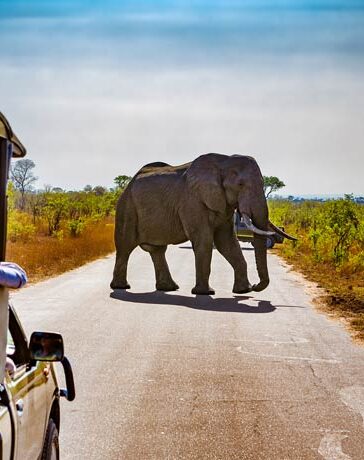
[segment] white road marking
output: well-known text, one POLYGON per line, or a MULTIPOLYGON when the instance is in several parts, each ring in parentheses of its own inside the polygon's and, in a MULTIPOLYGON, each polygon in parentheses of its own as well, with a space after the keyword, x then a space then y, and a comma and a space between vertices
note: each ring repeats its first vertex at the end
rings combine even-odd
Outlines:
POLYGON ((253 343, 264 343, 276 345, 277 344, 294 344, 309 343, 309 340, 302 338, 292 338, 292 340, 281 340, 283 341, 275 340, 254 340, 236 339, 232 339, 230 340, 236 342, 253 343))
POLYGON ((342 451, 342 444, 341 446, 342 441, 348 437, 347 435, 340 432, 326 432, 320 443, 320 445, 318 449, 318 453, 326 460, 351 460, 351 457, 342 451))
POLYGON ((354 385, 356 386, 344 387, 340 392, 341 401, 348 406, 356 412, 360 414, 362 418, 364 425, 364 386, 354 385))
POLYGON ((258 353, 254 352, 244 351, 241 346, 240 346, 235 349, 240 353, 259 357, 264 358, 284 359, 285 360, 297 360, 304 361, 317 362, 321 362, 331 364, 336 364, 340 362, 340 361, 334 359, 314 358, 307 357, 287 356, 282 355, 266 354, 258 353))

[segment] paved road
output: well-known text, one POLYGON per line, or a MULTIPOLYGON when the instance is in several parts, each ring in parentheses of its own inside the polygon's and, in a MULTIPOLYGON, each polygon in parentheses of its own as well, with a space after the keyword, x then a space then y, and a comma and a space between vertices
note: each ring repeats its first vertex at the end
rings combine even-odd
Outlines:
MULTIPOLYGON (((272 284, 264 292, 241 296, 231 294, 232 270, 215 250, 211 281, 217 295, 210 297, 192 296, 194 262, 192 249, 187 244, 182 247, 171 247, 167 254, 173 275, 182 288, 177 293, 154 293, 153 269, 148 254, 138 250, 132 255, 129 280, 133 286, 129 292, 117 291, 112 296, 108 287, 114 259, 109 257, 29 288, 17 294, 14 300, 28 333, 35 329, 59 330, 65 338, 67 354, 73 363, 78 393, 75 403, 62 403, 61 459, 157 459, 227 459, 278 460, 291 459, 364 460, 364 348, 353 344, 342 326, 314 310, 306 285, 300 276, 292 272, 274 255, 269 257, 272 284)), ((245 248, 245 254, 252 269, 251 280, 255 278, 253 252, 245 248)))

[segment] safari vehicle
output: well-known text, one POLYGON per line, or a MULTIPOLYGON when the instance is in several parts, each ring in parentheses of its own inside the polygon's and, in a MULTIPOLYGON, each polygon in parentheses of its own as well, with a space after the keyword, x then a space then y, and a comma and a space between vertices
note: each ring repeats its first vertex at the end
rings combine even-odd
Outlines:
MULTIPOLYGON (((75 393, 72 370, 69 362, 64 354, 62 335, 46 332, 34 332, 28 342, 20 322, 12 305, 9 304, 7 288, 0 286, 0 460, 38 460, 59 459, 60 400, 62 396, 71 401, 75 398, 75 393), (54 363, 58 361, 63 365, 67 389, 60 389, 54 363)), ((23 157, 27 152, 13 132, 5 117, 0 112, 0 261, 5 261, 6 243, 6 219, 7 215, 6 196, 6 187, 11 157, 23 157)))
MULTIPOLYGON (((234 227, 238 240, 244 242, 248 242, 252 244, 254 239, 254 234, 240 218, 239 213, 235 211, 234 216, 234 227)), ((282 244, 284 240, 284 236, 275 232, 271 232, 270 233, 272 234, 266 237, 266 245, 268 249, 273 248, 276 243, 282 244)), ((284 228, 279 226, 279 228, 284 232, 284 228)))

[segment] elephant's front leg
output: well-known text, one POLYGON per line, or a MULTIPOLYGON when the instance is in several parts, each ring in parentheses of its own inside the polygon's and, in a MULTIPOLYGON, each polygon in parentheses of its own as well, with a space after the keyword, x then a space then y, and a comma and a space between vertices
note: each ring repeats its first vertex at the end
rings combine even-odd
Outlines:
POLYGON ((209 279, 211 268, 211 264, 213 244, 212 234, 210 238, 197 239, 192 241, 192 245, 195 255, 196 281, 196 286, 191 290, 192 294, 207 295, 211 295, 216 293, 209 285, 209 279))
POLYGON ((235 235, 232 223, 229 223, 217 229, 214 236, 214 240, 217 250, 221 253, 234 269, 234 280, 233 293, 246 293, 251 291, 252 287, 247 276, 247 265, 239 243, 235 235))

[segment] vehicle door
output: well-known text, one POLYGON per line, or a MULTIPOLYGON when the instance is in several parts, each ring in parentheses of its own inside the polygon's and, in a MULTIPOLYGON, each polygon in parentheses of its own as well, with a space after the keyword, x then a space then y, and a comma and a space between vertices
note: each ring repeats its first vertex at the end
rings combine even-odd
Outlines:
POLYGON ((5 393, 5 388, 3 384, 5 376, 5 366, 6 350, 7 334, 8 312, 8 300, 7 289, 0 286, 0 384, 3 388, 0 388, 0 460, 9 460, 11 457, 12 440, 14 435, 12 428, 11 420, 9 410, 7 406, 8 400, 5 393))
POLYGON ((0 460, 11 460, 11 451, 12 439, 14 435, 12 428, 10 416, 8 408, 2 404, 0 399, 0 460))
POLYGON ((24 333, 14 313, 11 309, 9 312, 9 338, 8 357, 12 359, 15 365, 14 372, 7 376, 7 387, 11 395, 12 401, 15 407, 17 439, 15 449, 16 453, 15 458, 23 460, 33 460, 39 457, 42 449, 47 420, 48 394, 46 387, 49 370, 47 364, 39 363, 30 363, 27 341, 24 333))

